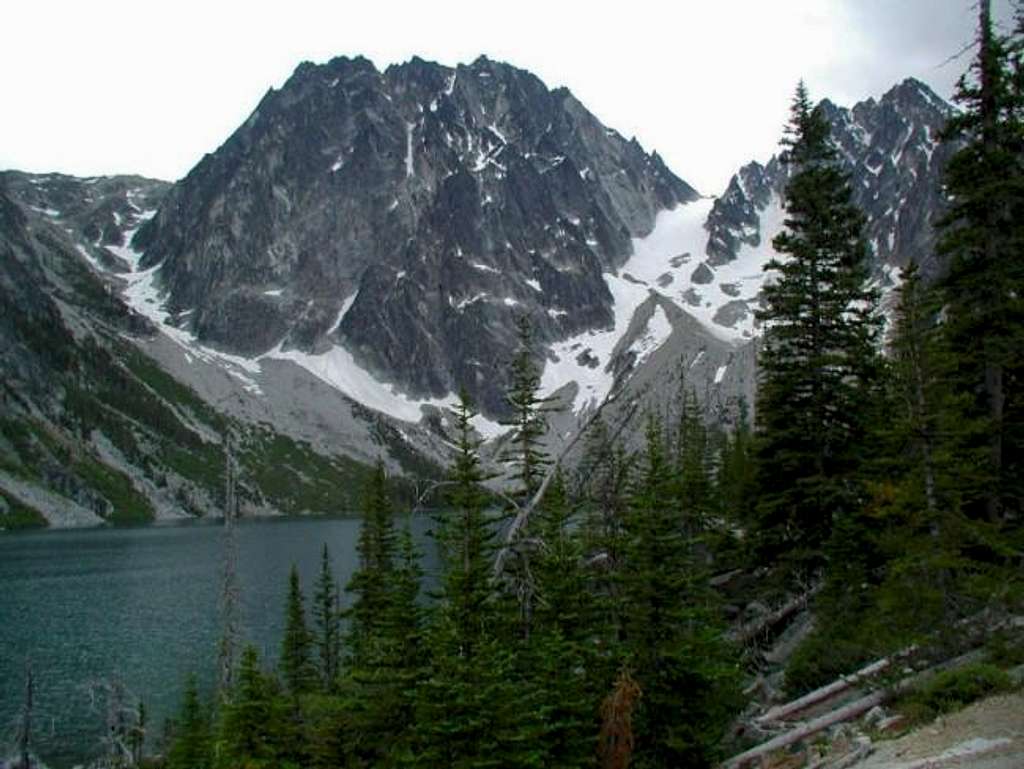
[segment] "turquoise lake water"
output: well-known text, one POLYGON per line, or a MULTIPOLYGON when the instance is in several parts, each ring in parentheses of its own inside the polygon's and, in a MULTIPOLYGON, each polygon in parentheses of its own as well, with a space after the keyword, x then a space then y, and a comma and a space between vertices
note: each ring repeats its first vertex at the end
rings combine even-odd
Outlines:
MULTIPOLYGON (((182 524, 5 534, 0 535, 0 758, 13 742, 23 697, 25 661, 30 657, 35 679, 34 751, 52 767, 64 769, 98 754, 105 713, 101 703, 91 701, 92 684, 117 679, 147 706, 150 740, 161 732, 164 720, 176 712, 186 675, 194 671, 205 688, 213 682, 219 626, 218 602, 224 531, 215 523, 191 522, 182 524)), ((256 645, 264 659, 275 660, 281 636, 288 572, 292 563, 297 564, 308 603, 319 567, 323 542, 330 548, 336 581, 344 587, 355 566, 359 520, 354 518, 248 520, 237 525, 243 639, 256 645)), ((416 539, 423 541, 430 522, 425 516, 412 519, 416 539)))

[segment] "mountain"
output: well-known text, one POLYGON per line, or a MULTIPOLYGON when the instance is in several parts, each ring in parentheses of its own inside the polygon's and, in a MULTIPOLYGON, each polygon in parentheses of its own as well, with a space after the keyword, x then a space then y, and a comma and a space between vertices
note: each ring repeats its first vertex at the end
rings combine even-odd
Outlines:
MULTIPOLYGON (((446 462, 454 391, 465 383, 485 412, 474 421, 492 456, 500 455, 506 367, 515 343, 515 313, 527 314, 535 326, 543 389, 565 408, 553 416, 548 447, 559 452, 598 408, 613 431, 631 443, 651 410, 671 417, 682 388, 695 390, 711 422, 726 424, 754 404, 758 327, 754 316, 774 235, 781 229, 786 166, 778 157, 741 168, 720 197, 702 197, 636 144, 604 126, 564 89, 550 90, 529 73, 484 58, 452 69, 416 59, 381 73, 363 58, 302 65, 281 89, 270 92, 228 141, 176 185, 130 177, 85 179, 11 172, 0 175, 0 292, 4 411, 0 449, 0 517, 31 500, 58 523, 56 494, 85 509, 79 520, 210 512, 218 510, 225 433, 238 439, 247 510, 291 512, 344 509, 365 467, 380 458, 405 475, 432 475, 446 462)), ((943 208, 940 173, 952 150, 937 139, 951 108, 916 80, 849 108, 822 102, 858 203, 866 213, 874 279, 891 301, 900 267, 915 261, 932 280, 944 267, 934 256, 932 223, 943 208)))
MULTIPOLYGON (((233 436, 240 473, 241 508, 247 513, 340 512, 356 506, 359 486, 376 451, 333 456, 301 434, 286 435, 249 415, 231 415, 227 404, 202 396, 167 373, 156 360, 174 344, 146 317, 130 307, 118 294, 134 298, 127 237, 155 208, 170 187, 167 183, 135 177, 77 179, 56 174, 36 175, 7 172, 0 175, 0 401, 0 529, 47 525, 64 526, 135 522, 221 513, 223 506, 225 436, 233 436)), ((436 473, 421 458, 385 449, 390 434, 377 430, 372 440, 407 472, 436 473)), ((363 434, 375 427, 371 417, 363 422, 363 434)))
MULTIPOLYGON (((489 417, 504 414, 502 370, 515 345, 514 315, 529 314, 538 338, 547 343, 612 322, 614 299, 602 275, 627 261, 633 238, 649 234, 659 212, 698 198, 694 190, 671 173, 660 159, 603 125, 565 89, 550 90, 532 74, 483 58, 452 69, 418 59, 378 72, 368 60, 339 58, 323 65, 302 64, 280 90, 267 93, 249 119, 214 153, 208 156, 170 191, 159 211, 134 237, 143 269, 158 266, 156 281, 171 322, 205 345, 248 357, 289 358, 311 367, 356 369, 416 400, 447 400, 464 385, 489 417)), ((337 384, 358 398, 358 387, 339 373, 337 384)))
MULTIPOLYGON (((777 155, 765 163, 751 162, 737 171, 720 197, 700 200, 661 215, 654 233, 635 244, 635 255, 618 274, 605 276, 611 286, 627 281, 635 299, 617 307, 634 320, 620 323, 618 333, 605 342, 608 380, 599 391, 613 395, 603 409, 603 417, 620 436, 642 436, 642 417, 649 412, 673 414, 680 388, 695 390, 710 420, 729 425, 745 406, 750 414, 755 404, 756 352, 759 328, 755 317, 767 262, 775 255, 770 242, 783 229, 783 193, 788 179, 787 167, 777 155), (645 338, 648 351, 639 356, 628 353, 645 338), (662 308, 664 315, 652 316, 651 308, 662 308), (662 318, 668 322, 647 321, 647 317, 662 318)), ((916 263, 927 281, 936 279, 945 267, 935 253, 934 223, 943 210, 941 172, 956 147, 940 143, 940 132, 954 109, 920 82, 909 78, 880 97, 846 108, 822 101, 842 167, 849 176, 855 202, 865 214, 871 278, 881 289, 883 312, 891 312, 901 267, 916 263)), ((596 335, 584 334, 554 345, 555 351, 588 350, 596 335)), ((578 371, 562 369, 564 378, 585 381, 578 371)))
MULTIPOLYGON (((935 279, 943 267, 935 253, 934 220, 943 207, 941 172, 955 148, 941 143, 939 134, 954 109, 920 82, 910 78, 888 91, 880 100, 869 99, 850 108, 839 107, 826 100, 820 104, 829 122, 842 167, 849 175, 854 201, 867 218, 866 235, 871 251, 873 277, 884 288, 891 288, 897 279, 897 269, 916 263, 927 280, 935 279)), ((704 258, 689 277, 693 303, 711 300, 717 309, 710 322, 724 329, 750 328, 743 323, 752 318, 760 280, 749 281, 730 299, 726 298, 737 276, 763 273, 763 265, 771 255, 770 242, 782 227, 782 197, 787 181, 787 168, 776 155, 765 166, 753 161, 738 171, 707 217, 708 240, 704 258)))

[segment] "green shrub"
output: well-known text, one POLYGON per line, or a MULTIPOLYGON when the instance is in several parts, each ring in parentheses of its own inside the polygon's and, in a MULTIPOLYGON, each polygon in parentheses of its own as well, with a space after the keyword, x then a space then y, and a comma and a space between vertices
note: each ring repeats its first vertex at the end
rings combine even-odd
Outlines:
POLYGON ((48 526, 48 522, 40 512, 22 503, 16 498, 0 492, 0 496, 6 504, 0 507, 0 530, 14 530, 38 528, 44 528, 48 526))
POLYGON ((1017 631, 1003 630, 994 634, 986 644, 987 659, 993 664, 1005 669, 1012 668, 1024 664, 1024 637, 1017 631))
POLYGON ((843 628, 826 628, 816 630, 802 642, 788 662, 785 674, 785 689, 788 696, 796 697, 827 684, 841 676, 854 672, 875 657, 861 638, 843 634, 843 628))
POLYGON ((989 695, 1007 691, 1013 688, 1012 680, 1006 672, 989 663, 976 663, 959 669, 943 671, 935 676, 919 689, 900 700, 896 707, 913 723, 925 722, 943 714, 953 712, 989 695))

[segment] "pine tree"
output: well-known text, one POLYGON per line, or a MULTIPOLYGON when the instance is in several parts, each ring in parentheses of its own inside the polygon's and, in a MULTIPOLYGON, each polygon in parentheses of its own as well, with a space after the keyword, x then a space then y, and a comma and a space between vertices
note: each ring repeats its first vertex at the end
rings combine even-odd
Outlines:
MULTIPOLYGON (((540 396, 540 372, 533 361, 534 351, 531 325, 525 315, 516 318, 519 345, 510 365, 510 382, 506 397, 513 414, 505 424, 512 427, 507 445, 500 458, 513 469, 510 479, 514 484, 510 492, 517 505, 509 514, 519 516, 525 506, 532 504, 544 481, 550 461, 540 444, 547 431, 546 413, 550 410, 549 399, 540 396)), ((508 536, 508 547, 498 568, 505 583, 508 614, 513 632, 527 639, 531 631, 535 586, 531 571, 532 545, 528 532, 529 520, 525 526, 517 529, 515 522, 508 536)))
POLYGON ((720 451, 720 476, 718 480, 720 509, 725 520, 733 525, 745 525, 749 523, 753 504, 753 489, 755 468, 752 453, 752 445, 753 439, 749 422, 748 409, 745 403, 741 403, 738 417, 731 431, 724 435, 720 451))
POLYGON ((414 765, 426 767, 480 767, 512 764, 500 747, 504 707, 508 707, 511 658, 498 635, 494 590, 491 581, 491 561, 495 548, 495 526, 485 513, 487 498, 480 484, 485 480, 471 421, 476 414, 464 389, 457 408, 454 441, 457 450, 449 473, 451 488, 448 507, 437 518, 436 534, 442 566, 436 606, 426 638, 430 654, 429 674, 419 688, 416 710, 417 733, 414 765))
POLYGON ((249 645, 244 648, 240 661, 234 690, 230 701, 222 709, 216 764, 218 768, 229 769, 236 766, 270 766, 277 753, 273 732, 275 711, 273 700, 273 687, 260 669, 258 654, 253 646, 249 645))
POLYGON ((167 756, 167 769, 207 769, 210 765, 211 739, 209 725, 209 715, 201 704, 195 676, 190 674, 187 679, 181 707, 174 726, 174 739, 167 756))
POLYGON ((852 204, 848 181, 838 166, 823 112, 812 107, 804 83, 799 84, 793 104, 784 160, 792 171, 785 195, 785 228, 772 243, 779 256, 767 265, 779 276, 764 287, 760 319, 766 326, 759 362, 760 376, 757 413, 757 507, 759 544, 763 559, 785 559, 794 573, 805 575, 818 571, 825 561, 824 552, 836 518, 852 515, 863 503, 859 473, 865 456, 864 425, 877 365, 874 343, 878 328, 875 293, 865 287, 866 247, 862 236, 863 216, 852 204))
POLYGON ((304 599, 296 566, 293 563, 289 575, 289 584, 286 608, 284 635, 282 641, 279 665, 289 691, 294 697, 315 689, 316 673, 312 658, 312 639, 306 623, 304 599))
POLYGON ((915 267, 903 272, 891 346, 887 382, 887 418, 883 421, 879 443, 887 448, 880 455, 890 466, 886 475, 899 477, 898 504, 908 510, 920 511, 918 534, 937 534, 943 513, 962 510, 966 501, 980 498, 987 478, 983 453, 973 446, 984 436, 984 423, 969 416, 970 397, 956 391, 958 357, 950 349, 949 340, 939 319, 942 313, 942 292, 924 287, 915 267))
POLYGON ((448 507, 437 520, 436 536, 443 564, 440 595, 440 610, 450 621, 464 653, 471 654, 480 636, 494 630, 490 626, 494 588, 491 584, 491 563, 496 547, 496 529, 484 510, 488 499, 481 485, 487 478, 480 465, 479 442, 475 439, 471 422, 476 413, 464 389, 456 413, 455 435, 456 453, 449 475, 451 490, 448 507))
POLYGON ((517 316, 516 321, 519 343, 510 365, 510 384, 505 398, 513 414, 508 421, 502 423, 512 428, 508 446, 501 458, 513 467, 511 478, 515 483, 515 493, 520 499, 528 500, 539 490, 550 461, 541 447, 541 442, 547 430, 546 414, 551 399, 540 397, 540 372, 534 362, 534 349, 532 328, 527 316, 517 316))
POLYGON ((596 749, 596 706, 598 697, 609 684, 594 646, 604 629, 597 626, 600 618, 584 565, 584 548, 578 528, 573 525, 573 511, 561 471, 557 470, 535 515, 535 530, 540 542, 533 564, 538 590, 534 629, 528 647, 520 652, 525 657, 526 681, 533 689, 543 730, 536 738, 546 753, 545 766, 581 767, 593 762, 596 749))
MULTIPOLYGON (((579 471, 581 504, 586 508, 580 530, 591 594, 600 618, 596 625, 602 632, 598 642, 602 648, 609 648, 618 642, 622 625, 620 592, 621 588, 620 577, 626 549, 624 525, 628 511, 631 480, 636 460, 609 431, 600 414, 592 424, 587 436, 579 471)), ((616 661, 606 656, 604 678, 618 674, 616 661)))
POLYGON ((949 271, 941 283, 945 305, 944 327, 951 348, 959 359, 960 390, 975 398, 972 412, 987 419, 989 485, 977 506, 992 523, 1019 514, 1022 495, 1022 446, 1024 442, 1024 351, 1024 261, 1020 257, 1024 244, 1024 69, 1020 59, 1024 18, 1020 18, 1016 39, 1006 39, 994 33, 989 0, 980 0, 979 11, 978 52, 970 73, 960 80, 955 98, 963 109, 948 122, 945 137, 964 143, 948 163, 944 179, 951 205, 941 224, 939 251, 951 258, 949 271))
POLYGON ((321 559, 321 567, 315 588, 313 609, 316 647, 319 661, 319 671, 324 691, 331 691, 336 684, 340 671, 341 647, 341 634, 339 600, 337 585, 334 579, 329 551, 324 542, 321 559))
POLYGON ((627 549, 622 576, 625 660, 643 694, 635 722, 637 764, 645 766, 710 766, 729 722, 739 704, 737 653, 726 640, 716 600, 697 557, 697 539, 685 532, 676 496, 672 492, 674 474, 660 425, 650 418, 647 429, 647 441, 626 521, 627 549))
POLYGON ((386 618, 392 602, 392 586, 396 569, 397 537, 393 519, 394 512, 389 495, 386 473, 382 462, 378 461, 363 495, 362 508, 364 516, 357 545, 359 564, 345 589, 355 596, 348 614, 350 625, 348 639, 350 668, 371 663, 386 632, 386 618))
POLYGON ((676 494, 684 516, 684 528, 692 537, 705 530, 716 507, 708 431, 703 422, 696 391, 684 389, 682 393, 679 423, 676 435, 676 494))

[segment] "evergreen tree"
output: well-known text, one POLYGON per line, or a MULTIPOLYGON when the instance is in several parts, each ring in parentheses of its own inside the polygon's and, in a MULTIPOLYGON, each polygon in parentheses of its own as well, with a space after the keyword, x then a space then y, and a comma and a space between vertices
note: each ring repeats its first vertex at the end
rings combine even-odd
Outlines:
POLYGON ((715 598, 696 554, 697 539, 684 531, 676 496, 672 493, 673 471, 660 425, 653 418, 648 422, 646 447, 635 483, 626 523, 627 549, 623 572, 624 651, 627 662, 643 695, 637 712, 636 745, 637 766, 710 766, 728 723, 739 705, 739 672, 735 650, 726 641, 715 598))
POLYGON ((348 614, 350 621, 348 640, 351 667, 368 664, 379 651, 379 645, 386 632, 387 615, 392 603, 397 551, 397 535, 393 520, 394 512, 390 498, 383 461, 379 460, 364 492, 362 504, 363 520, 357 545, 359 564, 345 589, 355 596, 348 614))
POLYGON ((509 708, 519 705, 513 698, 510 703, 511 659, 498 634, 494 591, 491 581, 491 563, 495 548, 495 525, 485 514, 486 496, 480 484, 485 480, 471 423, 475 413, 464 389, 456 412, 455 437, 456 453, 449 474, 451 487, 449 507, 437 519, 436 537, 442 564, 437 601, 426 640, 430 653, 429 674, 420 686, 416 712, 417 729, 414 765, 426 767, 476 767, 514 765, 501 748, 503 724, 509 708))
POLYGON ((516 321, 519 343, 510 365, 510 383, 506 398, 512 414, 509 420, 502 423, 512 428, 508 447, 502 455, 503 460, 513 466, 511 479, 516 482, 515 493, 521 498, 527 500, 538 491, 546 473, 546 469, 550 462, 541 446, 541 442, 547 430, 547 424, 545 416, 550 400, 539 395, 541 373, 534 362, 533 332, 527 316, 517 316, 516 321))
POLYGON ((679 423, 676 436, 676 494, 684 516, 684 528, 692 537, 706 529, 715 510, 715 490, 708 432, 704 423, 695 391, 684 388, 682 392, 679 423))
POLYGON ((578 529, 572 525, 573 512, 561 471, 557 470, 536 513, 535 527, 540 543, 534 566, 538 592, 534 631, 525 654, 528 681, 535 691, 543 730, 536 739, 545 747, 545 766, 583 767, 593 762, 596 750, 597 700, 607 687, 608 681, 595 650, 595 641, 603 634, 597 624, 599 616, 583 563, 584 548, 578 529))
POLYGON ((279 688, 274 680, 261 671, 256 649, 249 644, 243 651, 231 700, 223 706, 215 762, 218 769, 233 769, 240 766, 264 769, 296 765, 297 735, 289 708, 280 696, 279 688))
POLYGON ((286 609, 286 622, 282 641, 279 665, 289 692, 295 696, 309 692, 315 688, 316 672, 312 658, 312 639, 306 623, 304 599, 296 566, 293 563, 289 575, 289 585, 286 609))
POLYGON ((753 439, 748 416, 748 409, 745 403, 741 403, 738 417, 730 432, 725 433, 721 446, 720 473, 718 481, 720 510, 726 521, 734 525, 749 523, 754 502, 753 497, 754 474, 755 470, 752 445, 753 439))
POLYGON ((195 675, 188 675, 181 707, 174 726, 174 739, 167 756, 167 769, 206 769, 210 766, 211 750, 211 739, 209 725, 209 715, 200 700, 195 675))
POLYGON ((331 565, 331 560, 327 544, 324 542, 321 559, 321 566, 316 585, 313 606, 315 641, 318 656, 320 677, 324 691, 331 691, 336 684, 340 671, 341 647, 341 636, 339 596, 331 565))
POLYGON ((1005 39, 994 32, 989 0, 981 0, 979 7, 978 53, 969 73, 960 80, 955 98, 963 109, 948 122, 945 137, 964 143, 946 167, 944 180, 951 204, 941 224, 939 251, 951 257, 950 268, 941 285, 946 312, 943 327, 959 363, 959 389, 973 397, 973 413, 987 419, 989 485, 976 507, 992 522, 1009 519, 1020 511, 1024 425, 1024 261, 1020 257, 1024 244, 1024 68, 1021 64, 1020 25, 1015 39, 1005 39))
MULTIPOLYGON (((540 443, 547 431, 546 413, 549 409, 549 399, 540 397, 540 373, 533 361, 534 355, 532 331, 529 321, 524 315, 516 319, 519 338, 519 345, 510 365, 510 382, 506 398, 512 410, 512 417, 506 424, 512 427, 508 444, 501 456, 502 460, 512 466, 511 480, 515 482, 511 492, 520 507, 530 504, 544 481, 550 462, 540 443)), ((501 564, 502 577, 505 581, 508 615, 516 633, 526 638, 531 632, 535 585, 531 572, 532 545, 526 530, 528 526, 509 535, 510 557, 501 564)), ((519 509, 509 512, 515 516, 519 509)))
POLYGON ((944 513, 961 510, 967 500, 980 498, 987 478, 983 452, 971 447, 984 435, 984 423, 969 416, 971 398, 956 391, 958 357, 952 351, 942 323, 937 322, 942 312, 942 292, 925 289, 915 267, 904 270, 895 319, 887 381, 887 419, 879 422, 882 427, 878 442, 885 449, 881 453, 882 460, 888 464, 884 477, 899 479, 899 487, 892 490, 896 504, 908 511, 918 511, 919 524, 916 534, 937 535, 944 513))
POLYGON ((854 514, 863 501, 860 474, 865 453, 865 421, 877 364, 874 346, 878 325, 875 293, 865 287, 866 247, 862 236, 863 216, 852 204, 848 181, 837 164, 822 109, 812 107, 806 88, 800 83, 793 103, 784 159, 792 171, 785 195, 785 228, 772 243, 779 256, 767 265, 779 276, 764 287, 761 319, 766 326, 759 364, 757 471, 757 508, 759 545, 763 559, 784 559, 797 574, 808 574, 821 568, 835 519, 854 514))
POLYGON ((487 632, 492 632, 493 590, 491 583, 491 564, 496 548, 496 528, 485 512, 487 497, 481 485, 487 478, 480 465, 479 442, 474 439, 471 420, 477 415, 464 389, 456 412, 455 437, 456 453, 449 475, 451 490, 448 507, 437 520, 436 536, 443 565, 438 608, 451 624, 463 653, 472 654, 478 639, 487 632))
MULTIPOLYGON (((585 510, 581 528, 581 536, 590 588, 599 617, 596 624, 601 636, 596 642, 603 648, 609 648, 618 642, 621 626, 620 574, 625 555, 625 534, 624 525, 629 505, 629 494, 635 459, 609 431, 600 414, 592 424, 585 443, 580 469, 580 498, 585 510)), ((604 678, 617 674, 616 661, 606 654, 604 678)))

